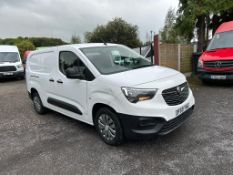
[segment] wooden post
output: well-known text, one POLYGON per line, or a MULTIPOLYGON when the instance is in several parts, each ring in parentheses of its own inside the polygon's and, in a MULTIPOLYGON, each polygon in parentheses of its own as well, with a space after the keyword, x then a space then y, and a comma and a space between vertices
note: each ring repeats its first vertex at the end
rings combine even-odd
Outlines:
POLYGON ((159 59, 159 35, 154 35, 154 64, 159 65, 160 64, 159 59))
POLYGON ((178 59, 177 57, 178 61, 177 59, 178 68, 177 66, 178 71, 181 71, 181 46, 182 45, 178 44, 178 59))

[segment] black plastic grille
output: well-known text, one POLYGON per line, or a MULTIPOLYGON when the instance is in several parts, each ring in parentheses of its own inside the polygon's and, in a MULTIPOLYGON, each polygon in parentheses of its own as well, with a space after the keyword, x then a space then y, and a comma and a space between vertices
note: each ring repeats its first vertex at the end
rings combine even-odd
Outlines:
POLYGON ((166 123, 162 128, 159 133, 162 134, 166 134, 170 132, 178 127, 183 123, 185 122, 185 121, 190 115, 193 111, 193 107, 192 107, 185 112, 179 116, 167 122, 166 123))
POLYGON ((184 83, 178 86, 164 90, 162 93, 162 95, 164 99, 168 105, 173 106, 181 104, 186 100, 189 94, 189 88, 187 82, 184 83))
POLYGON ((12 71, 16 71, 16 67, 14 66, 4 66, 0 67, 0 72, 5 72, 12 71))
POLYGON ((233 60, 222 60, 220 61, 205 61, 204 63, 204 67, 211 68, 233 68, 233 60))

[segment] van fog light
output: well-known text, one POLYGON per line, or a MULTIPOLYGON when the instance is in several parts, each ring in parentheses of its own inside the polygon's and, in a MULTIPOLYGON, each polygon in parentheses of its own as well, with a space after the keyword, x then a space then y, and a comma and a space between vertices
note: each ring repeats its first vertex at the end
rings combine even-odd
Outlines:
POLYGON ((123 87, 121 88, 123 93, 128 100, 132 103, 137 103, 139 101, 143 101, 152 99, 155 95, 157 91, 157 89, 153 89, 139 88, 125 87, 123 87))

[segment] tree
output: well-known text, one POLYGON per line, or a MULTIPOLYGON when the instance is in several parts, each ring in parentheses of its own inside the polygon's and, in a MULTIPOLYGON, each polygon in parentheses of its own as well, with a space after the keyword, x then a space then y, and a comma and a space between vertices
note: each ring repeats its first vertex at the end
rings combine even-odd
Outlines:
POLYGON ((202 51, 206 46, 209 39, 209 29, 213 29, 214 32, 218 26, 223 22, 231 20, 233 20, 233 16, 228 14, 228 18, 222 18, 224 13, 225 14, 228 10, 232 12, 233 6, 232 0, 221 0, 223 1, 215 0, 180 0, 179 3, 178 16, 176 20, 176 24, 175 27, 179 34, 183 36, 188 40, 190 41, 193 37, 196 31, 197 38, 198 42, 198 51, 202 51), (216 23, 215 24, 216 16, 219 16, 221 20, 216 20, 220 22, 216 23))
POLYGON ((72 35, 71 40, 71 44, 80 44, 81 42, 81 38, 77 35, 72 35))
POLYGON ((36 47, 42 47, 57 46, 67 44, 67 43, 62 40, 58 38, 54 38, 40 37, 31 37, 27 39, 30 40, 35 46, 36 47))
POLYGON ((23 53, 24 55, 25 51, 30 50, 35 50, 35 46, 33 44, 30 40, 23 40, 17 43, 16 44, 19 50, 21 57, 22 59, 23 57, 23 53))
POLYGON ((95 28, 93 32, 86 32, 85 34, 85 38, 86 42, 105 42, 116 43, 126 45, 132 48, 133 48, 137 47, 141 45, 141 43, 138 37, 138 27, 135 25, 130 24, 120 18, 116 18, 114 19, 106 24, 107 25, 100 25, 95 28))
POLYGON ((167 43, 182 43, 186 41, 182 40, 182 37, 180 37, 175 29, 176 16, 175 11, 174 9, 170 8, 167 13, 165 20, 165 23, 163 28, 160 32, 161 41, 167 43))
POLYGON ((30 40, 28 41, 32 42, 35 47, 42 47, 55 46, 67 44, 67 43, 58 38, 54 38, 40 37, 20 37, 16 38, 10 38, 2 39, 0 40, 0 44, 9 45, 15 45, 15 44, 25 40, 30 40))

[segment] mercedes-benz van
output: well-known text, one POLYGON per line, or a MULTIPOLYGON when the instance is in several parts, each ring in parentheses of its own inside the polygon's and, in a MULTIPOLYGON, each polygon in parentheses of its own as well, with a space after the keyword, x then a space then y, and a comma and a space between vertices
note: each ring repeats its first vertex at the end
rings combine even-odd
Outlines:
POLYGON ((35 111, 40 114, 46 113, 46 109, 51 109, 58 112, 91 125, 95 126, 100 136, 107 144, 114 145, 120 144, 125 137, 133 138, 137 138, 146 136, 161 135, 167 134, 181 125, 191 114, 194 108, 195 100, 184 75, 172 69, 154 65, 148 60, 127 47, 122 45, 112 44, 81 44, 79 45, 68 45, 50 48, 30 53, 26 67, 26 76, 27 88, 29 95, 33 101, 35 111))
POLYGON ((206 51, 204 52, 203 53, 199 59, 198 66, 199 78, 203 81, 233 81, 233 21, 232 21, 221 24, 216 31, 206 51))
POLYGON ((0 78, 4 78, 15 77, 24 78, 24 70, 20 56, 18 49, 16 46, 14 46, 0 45, 0 78))

